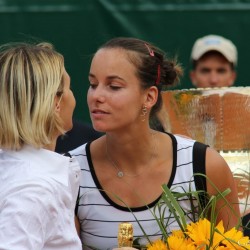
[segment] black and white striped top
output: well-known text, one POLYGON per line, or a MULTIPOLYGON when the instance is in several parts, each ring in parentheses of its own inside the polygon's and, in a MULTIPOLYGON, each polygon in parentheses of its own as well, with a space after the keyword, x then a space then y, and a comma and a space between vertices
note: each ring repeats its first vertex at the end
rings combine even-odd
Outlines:
MULTIPOLYGON (((153 240, 161 237, 161 233, 158 225, 152 213, 155 205, 160 200, 160 196, 158 199, 147 206, 135 208, 131 210, 118 205, 111 200, 104 192, 101 192, 102 188, 95 174, 91 159, 90 150, 90 143, 87 143, 70 152, 79 162, 81 167, 80 193, 79 197, 78 210, 77 214, 80 220, 81 226, 81 238, 84 250, 91 249, 102 249, 100 250, 112 249, 117 246, 117 239, 118 225, 122 222, 132 222, 134 229, 134 239, 141 238, 140 244, 148 243, 137 221, 139 221, 146 234, 153 240)), ((172 171, 168 186, 173 191, 182 193, 196 190, 193 175, 193 146, 195 141, 193 140, 169 134, 172 140, 173 150, 173 164, 172 171)), ((170 213, 166 208, 164 217, 168 226, 169 232, 175 229, 179 229, 178 225, 170 213)), ((181 206, 187 213, 187 218, 191 207, 190 201, 186 198, 182 198, 179 202, 181 206)))

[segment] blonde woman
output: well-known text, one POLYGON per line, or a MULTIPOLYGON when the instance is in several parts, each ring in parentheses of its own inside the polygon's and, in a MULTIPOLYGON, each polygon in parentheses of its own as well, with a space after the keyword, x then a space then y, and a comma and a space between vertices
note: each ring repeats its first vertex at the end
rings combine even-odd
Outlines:
POLYGON ((70 88, 70 79, 64 67, 64 59, 62 55, 55 51, 51 45, 47 43, 34 44, 22 43, 8 44, 0 46, 0 173, 0 250, 15 249, 21 250, 58 249, 77 250, 82 248, 74 224, 74 207, 78 190, 79 172, 79 166, 74 159, 54 153, 57 137, 72 128, 72 116, 75 105, 75 100, 70 88))

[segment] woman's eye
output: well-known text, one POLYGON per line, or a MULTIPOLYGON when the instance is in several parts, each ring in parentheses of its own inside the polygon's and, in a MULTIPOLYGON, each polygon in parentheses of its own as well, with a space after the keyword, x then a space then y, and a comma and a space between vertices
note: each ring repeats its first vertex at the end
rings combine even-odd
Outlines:
POLYGON ((91 83, 90 84, 90 88, 91 88, 93 89, 97 87, 97 84, 91 83))
POLYGON ((122 87, 115 85, 110 85, 110 88, 113 90, 118 90, 122 87))

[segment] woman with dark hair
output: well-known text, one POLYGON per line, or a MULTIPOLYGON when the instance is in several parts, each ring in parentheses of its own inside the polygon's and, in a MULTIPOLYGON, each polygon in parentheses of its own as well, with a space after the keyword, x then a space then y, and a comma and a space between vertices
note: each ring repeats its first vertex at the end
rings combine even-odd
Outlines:
MULTIPOLYGON (((154 207, 160 199, 162 192, 162 184, 166 184, 177 192, 197 191, 193 176, 193 149, 195 144, 194 140, 154 130, 150 126, 150 122, 161 108, 162 104, 161 90, 165 87, 172 86, 177 83, 182 73, 181 67, 173 60, 168 59, 163 51, 148 42, 133 38, 114 38, 99 48, 92 60, 89 75, 90 85, 87 98, 91 118, 95 130, 106 133, 103 136, 72 151, 80 163, 82 172, 77 215, 80 221, 83 249, 111 249, 117 246, 117 233, 119 222, 131 222, 134 227, 134 238, 141 243, 145 244, 149 242, 142 242, 145 234, 140 227, 138 221, 151 240, 161 237, 161 231, 152 213, 154 207)), ((206 151, 205 162, 205 172, 210 180, 218 187, 217 191, 208 181, 204 190, 211 196, 217 194, 219 190, 231 189, 231 193, 226 197, 228 202, 234 207, 234 212, 222 201, 217 203, 218 220, 223 220, 225 227, 231 228, 237 224, 239 213, 237 194, 230 169, 222 157, 213 149, 205 147, 206 151)), ((167 208, 164 217, 168 222, 169 232, 179 227, 167 208)), ((188 215, 191 208, 190 200, 179 200, 179 202, 188 215)))

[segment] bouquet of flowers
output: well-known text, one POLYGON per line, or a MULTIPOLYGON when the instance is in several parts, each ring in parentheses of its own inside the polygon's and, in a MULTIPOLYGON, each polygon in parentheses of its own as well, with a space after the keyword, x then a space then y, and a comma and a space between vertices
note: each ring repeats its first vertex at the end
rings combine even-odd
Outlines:
MULTIPOLYGON (((197 221, 187 224, 184 211, 176 200, 176 198, 166 185, 163 185, 164 195, 163 193, 162 199, 171 211, 179 225, 180 230, 173 230, 170 235, 164 226, 161 225, 161 221, 158 221, 162 232, 163 237, 147 245, 145 249, 152 250, 213 250, 211 249, 217 250, 250 249, 250 244, 249 237, 245 237, 242 232, 235 227, 226 232, 222 221, 216 225, 215 205, 219 197, 224 198, 231 190, 226 190, 218 195, 218 197, 212 197, 208 202, 205 209, 199 212, 197 221), (208 210, 210 219, 208 221, 208 210)), ((192 195, 198 195, 197 193, 192 195)))
POLYGON ((207 250, 214 249, 219 250, 226 249, 224 250, 237 249, 250 249, 249 237, 244 237, 241 231, 236 230, 236 228, 232 228, 232 229, 226 232, 221 221, 216 227, 208 220, 204 218, 199 220, 198 222, 189 224, 184 232, 180 230, 173 231, 171 236, 168 237, 166 241, 160 239, 154 242, 146 248, 149 250, 191 250, 202 249, 207 250))

